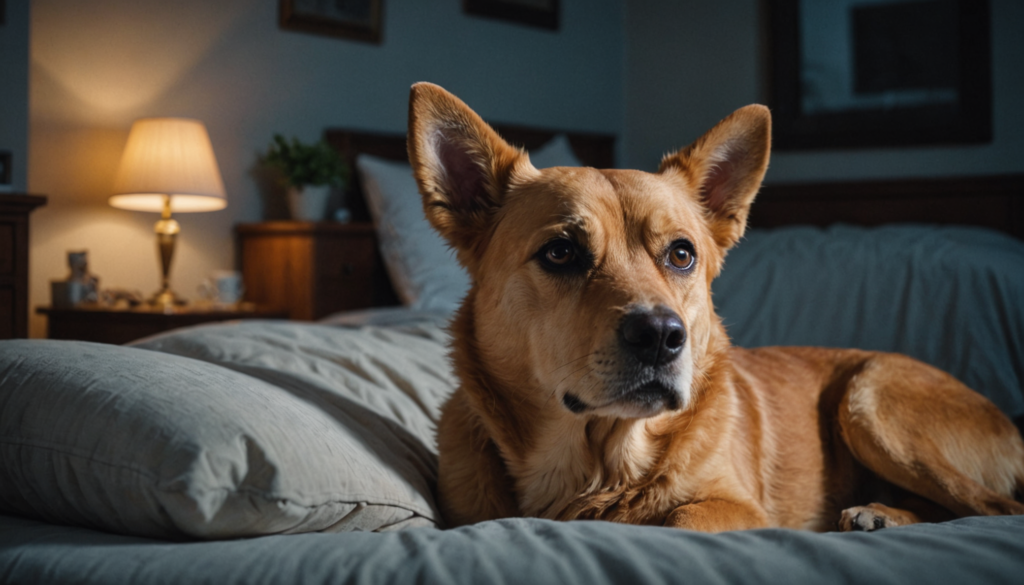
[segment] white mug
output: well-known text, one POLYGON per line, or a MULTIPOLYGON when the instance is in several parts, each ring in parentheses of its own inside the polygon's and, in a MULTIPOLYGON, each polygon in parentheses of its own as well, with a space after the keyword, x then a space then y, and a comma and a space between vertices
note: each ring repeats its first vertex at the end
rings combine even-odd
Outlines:
POLYGON ((240 272, 228 270, 218 270, 211 273, 210 277, 200 285, 201 296, 221 305, 233 305, 238 303, 242 300, 244 293, 244 286, 242 276, 240 272))

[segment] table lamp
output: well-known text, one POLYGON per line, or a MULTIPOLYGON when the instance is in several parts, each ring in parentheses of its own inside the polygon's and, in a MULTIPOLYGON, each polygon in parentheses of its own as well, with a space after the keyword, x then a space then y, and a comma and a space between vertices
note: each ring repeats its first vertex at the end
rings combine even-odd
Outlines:
POLYGON ((213 211, 225 208, 227 204, 224 188, 210 140, 204 125, 197 120, 178 118, 145 118, 134 121, 117 173, 113 194, 108 201, 112 207, 137 211, 160 212, 162 217, 155 225, 162 275, 162 288, 149 300, 150 304, 165 308, 185 303, 170 288, 169 276, 176 238, 181 226, 171 217, 172 212, 196 212, 213 211))

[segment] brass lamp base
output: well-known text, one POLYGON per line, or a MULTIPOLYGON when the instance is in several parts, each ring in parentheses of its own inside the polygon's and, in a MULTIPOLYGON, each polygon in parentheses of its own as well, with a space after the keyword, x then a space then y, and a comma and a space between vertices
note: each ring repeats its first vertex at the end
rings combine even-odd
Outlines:
POLYGON ((161 219, 154 225, 157 238, 157 247, 161 262, 161 268, 162 284, 161 289, 148 300, 148 304, 165 309, 186 304, 186 301, 171 290, 169 282, 169 276, 177 235, 180 231, 180 226, 171 216, 171 207, 170 196, 165 196, 161 219))
POLYGON ((168 288, 154 293, 154 295, 147 300, 147 304, 155 307, 166 308, 186 305, 187 301, 179 296, 172 290, 168 288))

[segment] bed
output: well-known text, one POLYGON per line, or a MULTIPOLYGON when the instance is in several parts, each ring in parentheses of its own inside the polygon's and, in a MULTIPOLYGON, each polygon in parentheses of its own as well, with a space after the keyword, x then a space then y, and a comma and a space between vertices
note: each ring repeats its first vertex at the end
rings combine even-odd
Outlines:
MULTIPOLYGON (((813 533, 771 529, 708 535, 664 528, 512 518, 445 530, 434 499, 437 457, 433 436, 440 406, 455 383, 446 361, 446 321, 468 283, 430 231, 417 224, 419 205, 405 163, 402 136, 333 129, 325 134, 361 171, 349 201, 357 219, 374 218, 392 283, 404 306, 335 315, 316 323, 253 320, 182 329, 122 346, 47 340, 0 341, 0 583, 749 583, 1019 582, 1024 572, 1024 517, 971 518, 864 533, 813 533)), ((969 180, 766 187, 750 218, 754 228, 731 254, 714 289, 716 305, 737 345, 812 344, 900 351, 947 369, 983 393, 1019 423, 1024 417, 1024 246, 1020 238, 1024 181, 1020 176, 969 180), (999 213, 966 213, 981 201, 999 213)), ((536 166, 583 163, 611 167, 614 137, 500 126, 502 134, 528 148, 536 166)))

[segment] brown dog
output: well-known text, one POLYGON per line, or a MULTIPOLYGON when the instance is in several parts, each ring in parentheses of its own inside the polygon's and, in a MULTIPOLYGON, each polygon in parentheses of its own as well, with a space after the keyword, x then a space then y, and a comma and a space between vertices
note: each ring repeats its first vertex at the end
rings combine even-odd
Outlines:
POLYGON ((454 368, 462 383, 444 407, 439 429, 441 510, 450 526, 509 516, 599 519, 715 531, 772 526, 824 529, 865 530, 965 515, 1024 514, 1024 506, 1012 499, 1015 489, 1024 489, 1024 444, 1012 423, 990 402, 945 373, 903 356, 866 351, 778 347, 749 350, 732 347, 711 302, 710 284, 722 267, 726 251, 743 236, 748 211, 766 170, 770 147, 770 114, 764 106, 745 106, 688 147, 664 158, 659 173, 585 168, 534 169, 525 153, 507 144, 462 102, 436 85, 416 84, 411 94, 409 153, 429 221, 453 246, 474 283, 452 325, 454 368))

